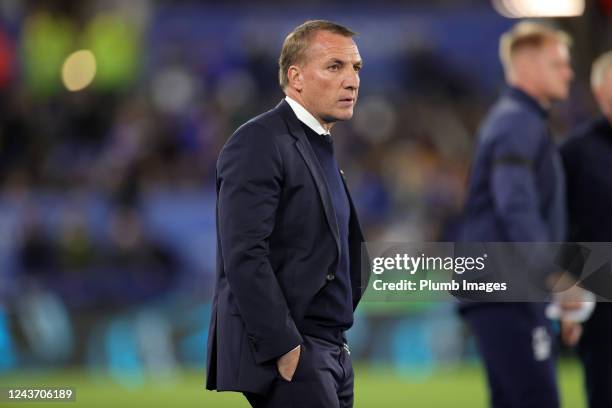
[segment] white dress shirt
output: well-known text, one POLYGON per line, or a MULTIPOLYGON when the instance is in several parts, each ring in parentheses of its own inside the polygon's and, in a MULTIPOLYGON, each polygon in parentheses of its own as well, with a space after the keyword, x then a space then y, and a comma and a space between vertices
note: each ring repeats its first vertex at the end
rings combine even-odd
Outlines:
POLYGON ((285 99, 294 112, 297 117, 300 121, 306 125, 316 133, 320 135, 324 134, 330 136, 330 132, 323 127, 313 115, 304 108, 301 104, 290 97, 286 95, 285 99))

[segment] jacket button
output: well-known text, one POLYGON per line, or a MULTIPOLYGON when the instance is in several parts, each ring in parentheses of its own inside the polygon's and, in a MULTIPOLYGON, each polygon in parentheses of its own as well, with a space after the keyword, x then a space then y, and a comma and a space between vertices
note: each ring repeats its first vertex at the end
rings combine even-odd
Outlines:
POLYGON ((331 273, 330 273, 326 275, 326 280, 331 282, 332 281, 335 279, 335 275, 331 273))

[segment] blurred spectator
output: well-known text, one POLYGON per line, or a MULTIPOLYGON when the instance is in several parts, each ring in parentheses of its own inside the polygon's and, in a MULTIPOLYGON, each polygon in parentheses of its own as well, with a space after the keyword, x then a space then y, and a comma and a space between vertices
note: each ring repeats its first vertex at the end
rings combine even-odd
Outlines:
POLYGON ((28 287, 37 286, 48 288, 48 285, 59 277, 60 269, 60 258, 59 249, 55 241, 51 239, 44 227, 39 220, 31 220, 29 224, 25 225, 23 241, 18 257, 20 266, 23 273, 25 291, 28 287))
POLYGON ((108 236, 109 240, 102 263, 107 274, 102 277, 107 292, 101 301, 106 305, 112 304, 124 306, 136 304, 159 297, 170 292, 176 280, 178 273, 178 266, 175 254, 168 248, 146 236, 138 210, 131 207, 118 207, 112 215, 109 224, 108 236))

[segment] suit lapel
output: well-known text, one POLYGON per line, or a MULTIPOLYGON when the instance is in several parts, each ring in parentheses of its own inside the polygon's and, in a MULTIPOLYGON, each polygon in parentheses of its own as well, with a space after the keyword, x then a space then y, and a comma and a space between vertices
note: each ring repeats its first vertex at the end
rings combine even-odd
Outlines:
POLYGON ((282 115, 285 119, 291 134, 296 140, 295 145, 305 161, 307 167, 311 173, 321 199, 327 221, 337 246, 338 254, 340 253, 340 245, 338 228, 336 216, 328 186, 324 176, 324 172, 301 125, 290 106, 283 100, 277 107, 282 115))
POLYGON ((347 181, 343 171, 340 170, 342 182, 343 182, 344 190, 346 194, 349 203, 350 211, 350 223, 354 223, 356 232, 358 233, 357 239, 362 242, 364 242, 364 239, 362 231, 361 226, 358 219, 357 214, 350 192, 348 188, 347 181))

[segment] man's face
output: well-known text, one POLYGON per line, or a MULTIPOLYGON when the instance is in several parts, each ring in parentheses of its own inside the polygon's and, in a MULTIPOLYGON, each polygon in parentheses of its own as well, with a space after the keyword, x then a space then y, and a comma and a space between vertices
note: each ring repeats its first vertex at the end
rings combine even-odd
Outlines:
POLYGON ((598 87, 594 89, 595 96, 602 112, 608 119, 612 124, 612 67, 608 67, 603 76, 602 82, 598 87))
POLYGON ((568 46, 560 41, 554 40, 549 40, 542 46, 534 56, 534 72, 541 96, 550 101, 557 101, 567 99, 571 81, 574 75, 570 63, 570 56, 568 46))
POLYGON ((352 38, 325 31, 319 31, 312 36, 304 61, 298 69, 299 76, 297 88, 300 94, 304 107, 323 124, 331 124, 337 121, 350 119, 353 114, 353 109, 357 99, 360 80, 358 75, 362 65, 362 61, 357 47, 352 38))

